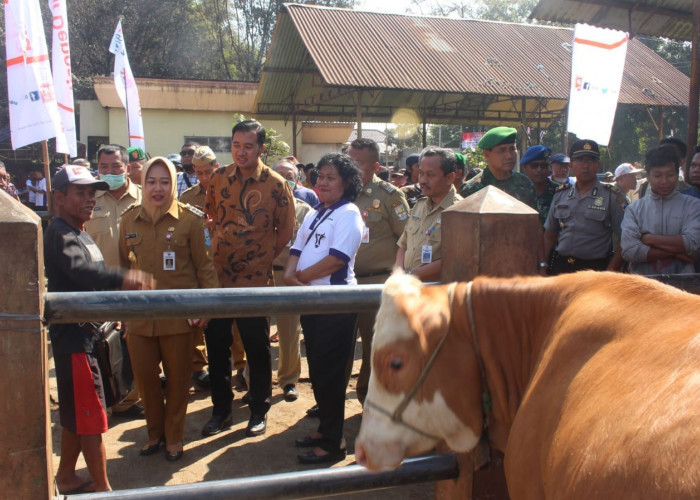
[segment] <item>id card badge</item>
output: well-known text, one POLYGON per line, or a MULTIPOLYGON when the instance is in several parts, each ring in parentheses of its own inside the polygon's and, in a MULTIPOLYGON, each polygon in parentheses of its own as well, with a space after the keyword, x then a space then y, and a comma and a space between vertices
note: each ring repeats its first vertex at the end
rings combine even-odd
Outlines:
POLYGON ((175 252, 169 251, 165 251, 163 254, 163 271, 172 271, 176 270, 175 252))
POLYGON ((369 243, 369 235, 370 231, 368 227, 366 225, 363 230, 362 239, 361 238, 361 243, 369 243))
POLYGON ((432 262, 432 245, 423 245, 422 247, 421 258, 421 263, 424 264, 428 264, 432 262))

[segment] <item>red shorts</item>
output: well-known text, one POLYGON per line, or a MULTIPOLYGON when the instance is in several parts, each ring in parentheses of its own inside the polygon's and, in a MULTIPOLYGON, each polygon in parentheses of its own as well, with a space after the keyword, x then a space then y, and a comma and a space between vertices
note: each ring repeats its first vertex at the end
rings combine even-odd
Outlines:
POLYGON ((92 356, 85 353, 71 353, 64 356, 55 356, 57 381, 59 396, 59 411, 62 426, 78 435, 95 435, 107 432, 108 426, 104 403, 104 396, 100 371, 96 359, 92 356))

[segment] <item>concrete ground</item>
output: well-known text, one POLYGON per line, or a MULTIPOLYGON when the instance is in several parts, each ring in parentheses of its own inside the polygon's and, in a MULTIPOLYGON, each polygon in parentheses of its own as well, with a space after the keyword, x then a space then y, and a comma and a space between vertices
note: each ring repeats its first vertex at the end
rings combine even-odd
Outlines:
MULTIPOLYGON (((245 437, 245 430, 249 416, 248 406, 241 402, 242 393, 237 393, 234 401, 233 424, 230 429, 212 437, 203 437, 200 430, 211 416, 211 404, 208 391, 191 388, 185 433, 185 455, 180 461, 173 463, 167 462, 161 453, 142 458, 138 452, 146 439, 145 421, 110 418, 109 430, 105 437, 108 474, 113 490, 170 485, 190 484, 199 482, 309 470, 314 467, 299 464, 295 455, 301 450, 294 446, 294 440, 316 430, 317 420, 306 417, 306 410, 315 404, 309 380, 302 342, 302 374, 298 389, 300 396, 296 402, 285 402, 280 388, 273 388, 272 407, 268 415, 267 434, 254 438, 245 437)), ((361 355, 361 343, 357 343, 353 374, 347 394, 345 418, 345 436, 348 442, 348 457, 331 467, 341 467, 355 463, 354 443, 361 421, 361 408, 354 391, 361 355)), ((420 484, 373 492, 342 496, 347 498, 368 499, 421 499, 432 498, 434 494, 433 484, 420 484)), ((54 460, 54 471, 58 468, 60 448, 60 429, 57 406, 51 412, 54 460)), ((50 389, 53 399, 57 400, 53 368, 50 359, 51 375, 50 389)), ((89 477, 82 456, 78 463, 78 474, 83 477, 89 477)), ((273 369, 277 369, 277 344, 273 343, 273 369)))

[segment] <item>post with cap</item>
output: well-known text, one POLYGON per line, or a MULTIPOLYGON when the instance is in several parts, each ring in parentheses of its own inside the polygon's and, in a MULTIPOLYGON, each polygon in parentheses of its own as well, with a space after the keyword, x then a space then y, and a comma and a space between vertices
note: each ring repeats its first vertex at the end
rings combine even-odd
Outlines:
POLYGON ((48 384, 47 353, 47 335, 42 325, 44 288, 43 249, 41 221, 36 214, 0 190, 0 254, 6 258, 5 266, 0 266, 0 338, 0 392, 3 396, 0 403, 0 426, 3 430, 0 439, 0 471, 0 490, 5 498, 54 498, 48 384))
MULTIPOLYGON (((538 251, 542 237, 542 230, 537 211, 493 186, 488 186, 445 210, 442 215, 442 247, 443 261, 441 279, 443 283, 472 280, 481 275, 506 277, 538 274, 538 251)), ((435 498, 446 499, 477 499, 504 500, 508 498, 505 480, 503 456, 502 452, 482 448, 466 454, 457 454, 460 467, 460 477, 456 480, 447 480, 436 483, 435 498), (485 458, 477 452, 485 453, 490 460, 488 467, 474 471, 475 467, 485 458)), ((441 453, 450 451, 441 443, 437 451, 441 453)))

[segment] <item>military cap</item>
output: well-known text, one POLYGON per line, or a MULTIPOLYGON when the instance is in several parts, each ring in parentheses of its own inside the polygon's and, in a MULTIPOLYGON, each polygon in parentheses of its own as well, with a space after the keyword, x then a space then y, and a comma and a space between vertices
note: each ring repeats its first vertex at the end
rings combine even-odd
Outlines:
POLYGON ((466 167, 466 162, 467 162, 466 158, 463 154, 459 153, 455 153, 456 161, 457 159, 458 168, 461 168, 463 171, 466 167))
POLYGON ((552 150, 550 147, 542 145, 536 145, 532 146, 526 150, 521 159, 520 164, 524 165, 533 161, 542 159, 547 160, 551 154, 552 150))
POLYGON ((192 162, 194 166, 205 166, 211 164, 216 161, 216 157, 214 153, 209 146, 198 146, 195 150, 193 157, 192 162))
POLYGON ((406 167, 410 167, 415 164, 419 163, 420 159, 420 155, 416 153, 415 153, 406 157, 406 167))
POLYGON ((572 160, 584 156, 589 156, 599 160, 600 157, 599 148, 597 143, 592 140, 578 140, 573 143, 569 151, 569 155, 572 160))
POLYGON ((489 149, 502 144, 511 144, 516 142, 517 130, 510 127, 495 127, 486 132, 479 142, 477 146, 483 150, 489 149))
POLYGON ((570 162, 570 158, 564 154, 559 153, 561 154, 556 154, 551 156, 550 159, 550 163, 556 163, 569 164, 570 162))
POLYGON ((138 147, 130 147, 127 149, 128 155, 129 162, 141 160, 145 160, 146 156, 142 148, 138 147))

